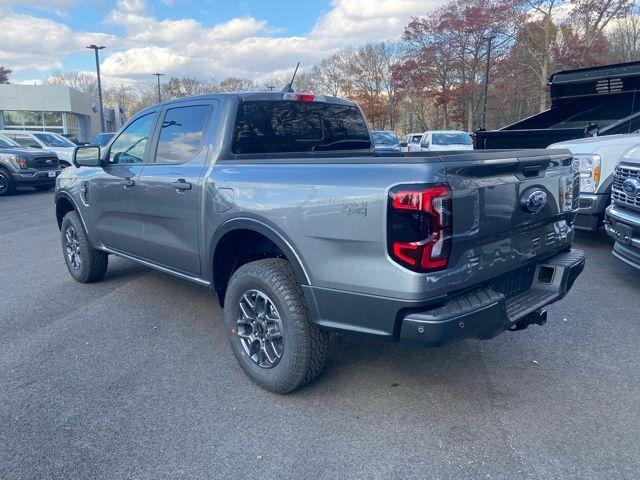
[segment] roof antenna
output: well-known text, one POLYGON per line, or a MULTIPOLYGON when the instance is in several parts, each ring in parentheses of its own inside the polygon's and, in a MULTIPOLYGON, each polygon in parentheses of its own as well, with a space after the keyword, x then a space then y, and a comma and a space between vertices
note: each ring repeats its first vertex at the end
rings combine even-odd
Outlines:
POLYGON ((297 73, 300 62, 298 62, 290 82, 284 87, 282 91, 285 92, 293 93, 294 92, 293 85, 294 80, 297 73))

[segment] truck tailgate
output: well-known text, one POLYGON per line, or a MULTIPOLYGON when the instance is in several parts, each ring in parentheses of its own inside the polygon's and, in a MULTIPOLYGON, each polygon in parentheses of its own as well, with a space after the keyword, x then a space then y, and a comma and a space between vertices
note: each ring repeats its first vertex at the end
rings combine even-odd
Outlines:
MULTIPOLYGON (((577 173, 572 166, 572 157, 569 151, 522 150, 518 151, 462 154, 443 157, 453 196, 453 226, 452 243, 448 266, 448 280, 450 291, 456 291, 502 275, 531 263, 531 259, 542 259, 570 246, 573 236, 572 222, 577 206, 579 183, 577 173)), ((499 289, 515 293, 518 285, 506 285, 499 289)))

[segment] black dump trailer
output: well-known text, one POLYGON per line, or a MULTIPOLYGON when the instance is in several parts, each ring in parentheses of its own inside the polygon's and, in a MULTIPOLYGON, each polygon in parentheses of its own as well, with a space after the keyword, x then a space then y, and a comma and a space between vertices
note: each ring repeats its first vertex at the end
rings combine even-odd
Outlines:
POLYGON ((544 148, 556 142, 596 135, 605 135, 635 132, 640 129, 640 62, 631 62, 590 68, 564 71, 553 74, 549 81, 552 108, 495 131, 476 131, 476 149, 544 148))

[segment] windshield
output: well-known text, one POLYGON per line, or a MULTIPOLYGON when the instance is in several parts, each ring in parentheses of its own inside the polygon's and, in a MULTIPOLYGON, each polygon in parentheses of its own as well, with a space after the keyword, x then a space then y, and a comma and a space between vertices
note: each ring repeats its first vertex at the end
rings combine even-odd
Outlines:
POLYGON ((447 133, 434 133, 432 136, 432 143, 436 145, 472 145, 472 141, 471 137, 467 134, 463 132, 451 132, 447 133))
POLYGON ((34 136, 44 143, 50 147, 74 147, 77 146, 70 141, 63 137, 48 133, 35 133, 34 136))
POLYGON ((13 148, 19 146, 6 137, 0 135, 0 148, 13 148))
POLYGON ((371 134, 373 138, 375 144, 391 145, 395 145, 399 143, 399 140, 397 136, 394 132, 384 131, 372 131, 371 134))
POLYGON ((331 104, 318 102, 267 101, 246 101, 241 103, 238 109, 233 135, 232 152, 238 154, 250 154, 288 152, 337 151, 344 150, 369 150, 371 145, 369 133, 365 122, 358 108, 354 106, 331 104))

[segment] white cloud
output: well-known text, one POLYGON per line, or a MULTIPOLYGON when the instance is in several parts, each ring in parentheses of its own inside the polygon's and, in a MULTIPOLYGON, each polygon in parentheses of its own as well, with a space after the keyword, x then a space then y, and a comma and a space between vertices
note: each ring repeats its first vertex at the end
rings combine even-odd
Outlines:
MULTIPOLYGON (((194 18, 158 19, 151 12, 144 0, 119 0, 113 10, 104 19, 105 26, 123 30, 125 34, 119 36, 74 32, 64 24, 50 20, 11 13, 0 21, 0 64, 11 65, 16 71, 29 70, 49 71, 61 67, 61 61, 65 56, 82 51, 88 43, 100 42, 108 47, 103 53, 102 70, 108 82, 128 82, 138 79, 146 79, 150 73, 161 72, 170 75, 222 78, 230 75, 261 79, 285 71, 290 71, 298 60, 304 69, 340 48, 357 46, 372 41, 399 39, 410 17, 426 14, 446 0, 332 0, 330 9, 318 19, 307 35, 289 35, 264 21, 250 16, 235 18, 219 24, 209 26, 194 18), (43 31, 47 37, 42 40, 43 31)), ((72 4, 75 0, 51 0, 58 7, 64 4, 72 4)), ((28 0, 43 5, 44 1, 28 0)), ((0 0, 0 5, 12 3, 0 0)))
POLYGON ((136 75, 146 75, 157 72, 177 72, 183 69, 190 58, 173 52, 168 48, 149 46, 147 47, 133 48, 114 53, 107 57, 102 63, 102 70, 107 76, 117 77, 121 76, 126 77, 132 73, 132 65, 134 65, 136 75))
POLYGON ((13 14, 7 14, 0 21, 0 64, 10 66, 16 73, 25 70, 48 71, 61 68, 61 59, 65 56, 83 51, 86 45, 93 42, 107 42, 112 40, 112 36, 100 33, 73 32, 68 26, 52 20, 25 15, 13 14))
POLYGON ((168 75, 185 75, 219 78, 230 75, 258 78, 264 78, 277 72, 290 70, 298 60, 305 68, 342 47, 357 46, 370 41, 391 40, 399 39, 407 23, 412 16, 424 14, 442 4, 445 0, 333 0, 329 11, 318 19, 307 36, 289 36, 260 20, 250 17, 238 18, 207 28, 194 18, 159 20, 150 15, 145 3, 140 0, 121 0, 108 17, 108 24, 121 26, 128 35, 123 41, 126 50, 109 54, 102 67, 105 74, 114 77, 135 77, 161 70, 168 75), (154 55, 154 60, 144 59, 145 54, 154 55), (156 48, 140 48, 150 45, 156 48))
POLYGON ((310 37, 323 42, 358 44, 369 41, 376 41, 399 38, 411 17, 423 15, 444 3, 444 0, 332 0, 333 8, 318 20, 311 33, 310 37))

